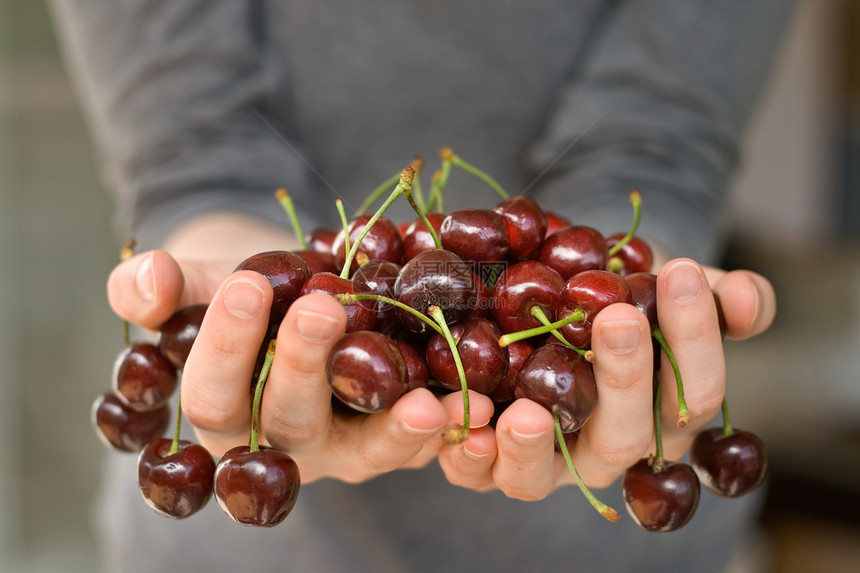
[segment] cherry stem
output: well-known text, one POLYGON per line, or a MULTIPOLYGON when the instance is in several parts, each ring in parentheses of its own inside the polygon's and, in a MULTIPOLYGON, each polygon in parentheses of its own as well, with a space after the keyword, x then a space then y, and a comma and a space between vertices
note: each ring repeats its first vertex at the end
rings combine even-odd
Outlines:
POLYGON ((558 331, 558 329, 574 322, 581 322, 585 320, 585 313, 579 307, 566 317, 552 323, 539 305, 533 305, 530 309, 530 315, 540 322, 542 326, 534 327, 530 329, 504 334, 499 340, 499 345, 504 347, 521 340, 540 335, 550 333, 566 346, 578 352, 582 357, 587 359, 587 351, 578 348, 569 343, 558 331))
POLYGON ((438 324, 451 350, 461 384, 461 390, 463 398, 463 421, 462 425, 459 429, 450 431, 445 437, 445 442, 453 444, 458 444, 463 442, 469 437, 470 423, 470 410, 468 388, 464 369, 458 349, 457 344, 448 327, 443 312, 439 307, 434 305, 429 310, 429 314, 438 324))
POLYGON ((275 191, 275 196, 281 205, 290 221, 294 233, 298 239, 302 249, 307 251, 308 245, 294 206, 292 199, 286 189, 282 188, 275 191))
POLYGON ((653 422, 654 426, 655 442, 656 446, 655 453, 650 465, 654 472, 658 472, 662 471, 664 462, 663 453, 661 415, 661 393, 662 385, 659 375, 654 378, 655 389, 654 396, 653 414, 654 418, 653 422))
POLYGON ((256 385, 252 407, 252 422, 249 443, 249 449, 251 453, 259 451, 259 434, 260 412, 263 390, 273 363, 276 345, 276 340, 272 340, 268 346, 263 365, 256 385))
POLYGON ((721 409, 722 410, 722 414, 723 436, 726 437, 731 436, 734 432, 733 428, 730 422, 728 405, 726 397, 724 396, 721 409))
POLYGON ((335 202, 337 210, 341 220, 342 226, 344 233, 344 243, 345 253, 349 253, 351 249, 350 242, 348 223, 344 207, 342 202, 339 198, 335 202))
POLYGON ((437 324, 427 316, 410 306, 391 298, 373 293, 340 293, 333 296, 343 305, 347 305, 354 304, 358 301, 372 300, 392 305, 405 311, 410 313, 426 323, 442 336, 443 332, 437 324))
POLYGON ((690 420, 691 416, 685 398, 682 377, 675 356, 663 335, 659 325, 655 325, 651 331, 653 338, 657 341, 668 358, 672 367, 674 374, 677 388, 678 416, 677 424, 679 428, 685 427, 690 420))
POLYGON ((619 242, 609 249, 608 253, 611 258, 628 243, 633 237, 638 228, 641 216, 641 193, 637 190, 634 189, 630 194, 629 199, 634 211, 634 220, 630 230, 619 242))
MULTIPOLYGON (((136 239, 132 237, 127 240, 120 250, 120 261, 124 262, 133 257, 135 253, 134 250, 136 246, 136 239)), ((131 344, 130 325, 129 321, 125 319, 122 320, 123 328, 123 338, 125 346, 129 346, 131 344)))
MULTIPOLYGON (((361 242, 371 229, 398 197, 404 193, 407 189, 411 192, 411 185, 415 172, 413 167, 407 166, 401 172, 398 184, 389 196, 364 226, 361 232, 351 247, 347 249, 347 254, 344 266, 340 276, 345 279, 348 278, 351 266, 361 242)), ((414 200, 410 203, 414 204, 414 200)))
POLYGON ((354 214, 355 218, 365 213, 378 199, 382 194, 393 186, 397 184, 402 174, 399 172, 386 180, 370 193, 354 214))
POLYGON ((435 172, 433 178, 430 196, 430 201, 427 206, 428 211, 435 206, 438 213, 444 213, 443 191, 450 175, 451 167, 451 162, 442 160, 441 168, 435 172))
POLYGON ((180 399, 177 406, 176 419, 174 431, 174 434, 168 454, 168 455, 172 455, 178 452, 180 439, 181 419, 182 415, 181 410, 181 399, 180 399))
POLYGON ((620 518, 617 511, 598 500, 583 481, 575 467, 569 452, 557 412, 553 412, 553 418, 556 437, 559 444, 559 448, 569 469, 581 491, 590 503, 603 517, 612 522, 617 522, 620 518))
POLYGON ((491 187, 499 196, 503 200, 509 199, 509 194, 494 179, 485 172, 465 161, 454 153, 449 147, 444 147, 439 151, 441 159, 449 161, 455 166, 479 178, 491 187))
POLYGON ((422 211, 426 211, 426 203, 425 203, 419 174, 423 171, 425 163, 422 157, 416 155, 412 160, 411 165, 415 171, 415 175, 412 184, 415 201, 422 211))

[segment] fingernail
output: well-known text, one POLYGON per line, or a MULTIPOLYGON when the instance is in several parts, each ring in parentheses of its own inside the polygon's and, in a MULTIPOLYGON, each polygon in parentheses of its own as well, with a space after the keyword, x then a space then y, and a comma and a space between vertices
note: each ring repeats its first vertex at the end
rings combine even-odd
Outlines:
POLYGON ((464 445, 463 452, 464 456, 468 458, 473 460, 478 461, 485 459, 490 455, 490 452, 481 454, 476 453, 468 449, 467 445, 464 445))
POLYGON ((549 432, 542 432, 531 434, 520 433, 512 429, 511 428, 510 433, 511 438, 517 443, 521 445, 530 447, 538 445, 549 439, 549 432))
POLYGON ((700 294, 703 279, 698 267, 694 264, 689 262, 678 262, 668 272, 666 277, 667 289, 668 293, 673 300, 679 303, 686 303, 695 299, 700 294))
POLYGON ((257 315, 263 307, 263 302, 265 298, 265 293, 258 285, 251 281, 246 279, 235 279, 227 288, 224 295, 224 303, 229 312, 238 318, 245 319, 251 318, 257 315))
POLYGON ((601 323, 600 328, 600 338, 605 348, 615 354, 622 355, 630 353, 637 347, 640 337, 640 326, 638 321, 613 321, 601 323))
POLYGON ((427 429, 416 428, 403 420, 400 425, 403 432, 413 436, 421 437, 422 436, 427 436, 435 433, 440 432, 440 428, 436 427, 427 429))
POLYGON ((325 342, 331 338, 338 330, 338 321, 331 316, 311 311, 301 310, 297 314, 297 328, 300 334, 306 341, 317 343, 325 342))
POLYGON ((144 257, 140 262, 135 275, 136 287, 139 295, 145 302, 152 302, 155 298, 155 281, 154 270, 152 260, 154 255, 150 254, 144 257))

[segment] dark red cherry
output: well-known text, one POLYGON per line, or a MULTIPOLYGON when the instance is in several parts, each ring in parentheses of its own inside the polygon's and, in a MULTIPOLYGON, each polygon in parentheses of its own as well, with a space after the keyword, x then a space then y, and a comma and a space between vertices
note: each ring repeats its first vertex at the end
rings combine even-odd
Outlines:
POLYGON ((312 231, 306 238, 307 250, 311 251, 331 254, 333 244, 339 231, 322 227, 318 227, 312 231))
POLYGON ((516 379, 522 365, 531 354, 534 349, 530 342, 526 340, 522 340, 511 343, 507 346, 508 352, 508 369, 505 376, 499 384, 488 396, 497 404, 512 402, 515 398, 516 379))
POLYGON ((561 344, 547 344, 534 350, 523 363, 517 376, 515 394, 517 398, 528 398, 543 406, 551 412, 558 414, 562 431, 566 433, 578 430, 591 414, 597 402, 597 389, 592 366, 575 351, 561 344))
POLYGON ((416 343, 412 343, 397 339, 391 339, 400 352, 406 366, 407 382, 407 392, 416 388, 427 388, 429 381, 429 372, 425 357, 425 345, 421 345, 416 349, 416 343))
POLYGON ((216 467, 214 479, 214 495, 220 507, 227 515, 240 524, 261 527, 271 527, 279 524, 285 519, 295 505, 300 487, 300 475, 298 466, 288 454, 282 451, 264 447, 252 453, 248 445, 233 447, 224 454, 216 467))
POLYGON ((627 509, 634 521, 645 530, 655 532, 667 532, 679 529, 689 522, 697 508, 700 496, 700 487, 698 478, 690 465, 678 462, 663 462, 660 468, 653 467, 648 459, 643 458, 625 471, 622 481, 622 488, 627 509))
POLYGON ((340 400, 354 409, 366 413, 379 412, 392 406, 407 390, 407 371, 405 361, 391 338, 384 334, 374 331, 365 330, 350 333, 341 338, 330 351, 327 362, 327 375, 333 394, 340 400))
POLYGON ((302 250, 293 252, 307 264, 311 275, 323 272, 327 272, 336 273, 338 269, 335 263, 334 255, 330 252, 324 252, 313 250, 302 250))
POLYGON ((547 229, 545 233, 545 237, 548 237, 560 229, 571 225, 572 223, 569 219, 551 211, 544 211, 547 218, 547 229))
MULTIPOLYGON (((491 393, 505 377, 509 364, 508 348, 499 346, 498 341, 502 333, 498 329, 491 321, 481 318, 470 318, 460 323, 453 325, 450 330, 457 343, 457 348, 463 367, 468 388, 485 395, 491 393)), ((432 377, 443 386, 451 390, 461 390, 461 384, 455 361, 449 345, 445 338, 437 332, 428 342, 426 354, 427 364, 432 377)))
POLYGON ((266 277, 273 288, 273 297, 269 320, 273 324, 280 324, 286 314, 289 307, 301 294, 303 285, 311 275, 309 267, 301 257, 289 251, 267 251, 250 256, 237 266, 236 271, 245 270, 254 271, 266 277))
POLYGON ((161 438, 147 444, 141 452, 138 459, 138 485, 146 503, 158 513, 164 516, 179 519, 190 516, 204 507, 212 496, 214 474, 216 465, 212 456, 203 446, 186 440, 180 440, 177 452, 170 454, 173 439, 161 438))
POLYGON ((178 385, 178 373, 176 368, 155 345, 145 342, 135 342, 122 351, 117 358, 114 367, 113 387, 116 394, 126 405, 137 410, 151 410, 166 404, 178 385))
POLYGON ((497 212, 487 209, 468 209, 451 212, 442 222, 439 237, 444 248, 456 254, 465 261, 476 262, 492 262, 505 260, 509 252, 510 243, 505 221, 497 212))
MULTIPOLYGON (((620 250, 609 258, 607 262, 607 270, 626 276, 632 273, 641 272, 651 272, 653 265, 653 253, 649 245, 639 237, 634 236, 622 246, 620 250)), ((607 248, 610 249, 620 242, 626 235, 626 233, 616 233, 606 237, 607 248)))
POLYGON ((593 321, 598 312, 611 304, 619 302, 626 303, 632 303, 632 295, 629 287, 625 279, 619 275, 603 270, 589 270, 577 274, 566 281, 560 295, 556 313, 556 320, 560 320, 572 313, 578 308, 585 312, 585 320, 569 323, 558 330, 570 344, 582 349, 590 348, 592 327, 593 321))
MULTIPOLYGON (((353 294, 362 292, 362 285, 356 285, 352 279, 345 279, 333 273, 324 272, 315 274, 307 280, 302 289, 302 295, 317 292, 333 296, 339 294, 353 294)), ((362 330, 369 330, 373 328, 377 317, 377 312, 375 301, 357 301, 356 303, 344 305, 347 317, 346 332, 352 332, 362 330)))
MULTIPOLYGON (((367 260, 382 260, 401 264, 403 257, 403 242, 395 224, 390 220, 384 217, 380 217, 362 240, 358 248, 358 252, 363 254, 367 260)), ((368 214, 364 214, 357 217, 348 223, 350 245, 351 249, 372 216, 368 214)), ((346 257, 345 246, 345 234, 342 229, 338 234, 332 246, 332 252, 335 257, 335 263, 339 272, 344 267, 346 257)), ((350 273, 355 272, 360 265, 356 257, 352 262, 350 273)))
MULTIPOLYGON (((352 276, 352 280, 358 291, 372 293, 394 299, 394 286, 401 268, 398 264, 386 261, 371 261, 358 268, 352 276)), ((394 307, 391 303, 369 301, 368 306, 375 306, 377 313, 374 329, 389 334, 394 332, 400 327, 400 323, 394 311, 394 307)))
POLYGON ((183 308, 174 313, 159 329, 160 333, 158 346, 163 355, 178 369, 184 368, 188 355, 198 333, 208 305, 204 304, 198 304, 183 308))
POLYGON ((657 276, 651 273, 643 272, 631 273, 625 277, 631 292, 632 303, 648 317, 649 324, 652 328, 658 323, 657 308, 657 276))
POLYGON ((537 260, 559 273, 565 280, 580 272, 595 269, 605 269, 608 255, 608 251, 605 239, 601 233, 590 227, 579 225, 561 228, 545 239, 537 254, 537 260))
POLYGON ((560 294, 564 281, 557 272, 537 261, 523 261, 508 267, 501 275, 494 288, 491 305, 494 319, 504 333, 514 332, 539 326, 542 324, 531 315, 532 307, 538 306, 550 320, 554 320, 560 294))
POLYGON ((744 495, 758 488, 766 478, 768 466, 765 448, 761 439, 752 432, 736 429, 728 436, 724 436, 722 428, 714 427, 702 430, 696 435, 690 449, 691 464, 703 486, 710 491, 723 497, 736 498, 744 495))
MULTIPOLYGON (((430 306, 438 306, 443 312, 446 320, 449 324, 464 318, 475 309, 476 287, 472 270, 458 255, 443 249, 432 249, 418 254, 403 266, 394 285, 397 301, 427 315, 430 306)), ((432 332, 432 328, 423 321, 398 307, 395 311, 403 324, 411 331, 420 334, 432 332)))
POLYGON ((96 399, 93 404, 91 413, 93 426, 100 439, 108 446, 123 452, 138 452, 148 443, 162 436, 170 423, 171 411, 169 405, 165 404, 153 410, 145 411, 134 410, 127 406, 112 392, 107 392, 96 399))
MULTIPOLYGON (((408 224, 403 231, 404 259, 406 261, 411 260, 414 256, 423 251, 437 248, 431 235, 422 219, 418 218, 416 220, 408 224)), ((432 212, 425 215, 438 236, 441 231, 441 226, 444 219, 445 215, 441 213, 432 212)))
POLYGON ((493 210, 503 217, 507 229, 510 245, 510 254, 517 259, 524 259, 532 255, 542 243, 546 235, 548 225, 547 216, 534 200, 524 195, 515 195, 496 205, 493 210))

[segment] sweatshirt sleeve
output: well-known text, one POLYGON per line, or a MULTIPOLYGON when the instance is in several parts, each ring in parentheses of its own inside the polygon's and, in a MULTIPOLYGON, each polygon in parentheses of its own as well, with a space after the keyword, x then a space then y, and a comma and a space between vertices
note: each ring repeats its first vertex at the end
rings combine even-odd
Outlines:
POLYGON ((790 0, 684 0, 639 0, 615 3, 605 15, 585 55, 561 93, 547 126, 529 153, 530 166, 539 176, 535 191, 541 204, 599 228, 606 233, 629 230, 633 211, 621 216, 631 190, 639 189, 644 199, 640 234, 667 249, 672 256, 687 256, 712 264, 719 251, 724 228, 723 214, 732 173, 738 162, 743 131, 765 82, 793 6, 790 0))
MULTIPOLYGON (((276 105, 284 105, 274 94, 285 89, 286 75, 281 65, 268 56, 262 2, 225 0, 114 0, 51 0, 53 15, 73 79, 92 130, 108 187, 118 195, 117 231, 136 238, 143 249, 157 246, 172 230, 190 216, 211 210, 231 210, 282 223, 286 220, 272 194, 278 187, 287 187, 294 194, 308 192, 307 173, 294 143, 284 136, 290 128, 277 122, 276 105)), ((300 213, 304 220, 313 220, 312 213, 300 213)))

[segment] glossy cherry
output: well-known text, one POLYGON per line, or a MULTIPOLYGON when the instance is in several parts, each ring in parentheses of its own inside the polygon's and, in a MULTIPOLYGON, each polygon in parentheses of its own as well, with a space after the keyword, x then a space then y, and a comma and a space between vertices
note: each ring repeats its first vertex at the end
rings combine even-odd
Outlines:
POLYGON ((177 369, 156 345, 146 342, 136 342, 124 349, 115 361, 113 382, 115 394, 130 408, 143 411, 158 408, 167 403, 179 383, 177 369))
POLYGON ((349 333, 342 338, 332 347, 327 360, 326 371, 333 394, 340 400, 354 409, 364 413, 372 413, 384 410, 392 406, 408 389, 406 364, 398 348, 390 337, 378 332, 366 330, 349 333))
MULTIPOLYGON (((636 236, 632 236, 615 254, 611 255, 607 261, 607 270, 626 276, 632 273, 643 272, 651 272, 653 265, 653 253, 648 243, 636 236)), ((616 233, 606 237, 607 248, 611 249, 625 238, 626 233, 616 233)))
MULTIPOLYGON (((457 343, 456 345, 462 362, 468 388, 482 394, 490 394, 505 377, 509 364, 508 348, 499 346, 498 341, 502 333, 491 321, 481 318, 470 318, 449 328, 457 343)), ((434 334, 428 342, 426 354, 427 364, 431 375, 439 384, 451 390, 461 390, 461 384, 455 361, 447 340, 441 334, 434 334)))
POLYGON ((505 260, 508 254, 510 246, 506 222, 499 214, 492 210, 486 209, 466 209, 452 212, 442 222, 439 237, 444 248, 460 256, 464 261, 479 262, 492 262, 505 260))
MULTIPOLYGON (((369 262, 358 268, 352 276, 352 280, 358 292, 366 292, 394 299, 394 286, 401 268, 398 264, 387 261, 376 260, 369 262)), ((379 301, 367 301, 368 306, 375 306, 377 314, 374 326, 375 330, 389 334, 393 333, 400 328, 400 323, 392 304, 379 301)))
POLYGON ((132 453, 140 451, 146 444, 162 436, 170 423, 170 406, 165 404, 153 410, 145 411, 140 411, 132 409, 123 403, 113 392, 106 392, 97 398, 94 402, 91 409, 91 418, 94 429, 103 443, 119 451, 132 453))
POLYGON ((495 403, 500 404, 511 402, 515 399, 516 379, 522 365, 531 354, 534 348, 531 343, 526 340, 522 340, 511 343, 507 346, 508 352, 508 367, 506 375, 493 391, 489 393, 489 396, 495 403))
POLYGON ((280 324, 286 314, 289 307, 301 294, 303 285, 311 275, 309 267, 302 258, 290 251, 267 251, 250 256, 239 264, 235 270, 247 270, 254 271, 266 277, 273 288, 273 298, 269 318, 269 322, 273 324, 280 324))
MULTIPOLYGON (((318 292, 333 296, 339 294, 352 294, 364 292, 362 284, 357 284, 351 279, 343 278, 333 273, 324 272, 315 274, 307 280, 302 289, 301 295, 318 292)), ((346 332, 352 332, 362 330, 369 330, 373 328, 377 317, 377 310, 375 301, 358 301, 354 303, 344 305, 347 317, 346 332)))
POLYGON ((222 457, 216 467, 213 487, 216 500, 223 511, 236 522, 245 525, 261 527, 274 527, 285 519, 295 505, 300 488, 300 475, 298 466, 292 458, 285 452, 262 446, 258 451, 251 451, 247 444, 229 449, 222 457))
POLYGON ((572 223, 569 219, 557 213, 550 211, 544 211, 547 218, 547 229, 545 233, 545 238, 551 235, 560 229, 571 225, 572 223))
MULTIPOLYGON (((404 258, 405 261, 411 260, 420 252, 436 248, 435 243, 423 220, 418 218, 406 226, 402 233, 403 238, 404 258)), ((442 222, 445 218, 445 214, 433 212, 425 214, 438 236, 441 231, 442 222)))
POLYGON ((188 355, 197 336, 208 306, 204 304, 196 304, 177 310, 159 329, 160 334, 158 346, 163 355, 178 369, 184 368, 188 355))
MULTIPOLYGON (((401 264, 403 257, 403 242, 395 224, 390 220, 381 216, 368 231, 359 244, 357 252, 363 254, 367 260, 382 260, 401 264)), ((348 224, 350 247, 352 249, 372 215, 365 214, 352 219, 348 224)), ((345 246, 345 233, 342 229, 337 235, 332 246, 336 266, 339 271, 344 267, 346 255, 345 246)), ((360 265, 357 256, 353 260, 349 273, 355 272, 360 265)))
POLYGON ((170 453, 173 438, 160 438, 147 444, 140 453, 138 460, 138 485, 146 503, 154 510, 163 516, 178 519, 185 518, 197 512, 207 504, 212 495, 214 475, 216 464, 210 453, 201 445, 185 440, 179 440, 177 452, 170 453))
POLYGON ((595 269, 605 269, 608 256, 608 250, 605 238, 599 231, 590 227, 581 225, 572 225, 560 229, 545 239, 537 253, 537 260, 559 273, 565 280, 580 272, 595 269))
POLYGON ((768 468, 766 452, 762 440, 752 432, 733 428, 731 435, 726 435, 721 427, 703 429, 696 435, 690 449, 690 457, 691 463, 702 485, 711 492, 723 497, 734 498, 742 496, 758 488, 765 480, 768 468))
POLYGON ((406 392, 416 388, 427 388, 429 381, 429 370, 425 358, 426 346, 417 341, 412 343, 402 340, 396 339, 392 339, 392 341, 399 351, 404 361, 406 368, 407 387, 406 392))
POLYGON ((307 248, 308 251, 327 253, 331 254, 333 250, 333 244, 338 234, 337 230, 321 227, 317 227, 311 231, 306 238, 307 248))
POLYGON ((585 319, 565 325, 559 331, 570 344, 582 349, 590 348, 592 324, 599 311, 613 303, 632 303, 632 295, 629 287, 624 278, 617 274, 602 270, 589 270, 574 275, 566 281, 561 291, 556 312, 556 320, 560 320, 579 309, 585 312, 585 319))
POLYGON ((700 496, 700 487, 698 478, 690 466, 680 462, 664 462, 658 465, 653 463, 648 458, 643 458, 626 470, 622 480, 622 487, 625 503, 629 513, 639 526, 648 531, 657 532, 675 531, 689 522, 697 509, 700 496))
POLYGON ((548 224, 546 214, 533 199, 524 195, 515 195, 501 202, 492 209, 504 219, 509 239, 510 253, 515 259, 524 259, 532 255, 542 243, 546 235, 548 224))
POLYGON ((508 267, 500 276, 495 286, 492 297, 492 308, 493 318, 504 333, 520 331, 539 326, 541 323, 531 315, 532 307, 538 307, 552 320, 555 314, 564 281, 556 271, 537 261, 523 261, 508 267))

